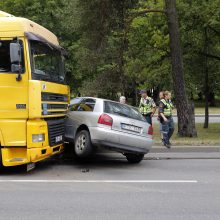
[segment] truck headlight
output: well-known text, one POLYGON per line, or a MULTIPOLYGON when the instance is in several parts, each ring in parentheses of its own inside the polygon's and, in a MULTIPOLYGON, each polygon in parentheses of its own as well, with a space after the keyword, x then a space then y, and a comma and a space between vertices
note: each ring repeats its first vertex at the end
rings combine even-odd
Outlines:
POLYGON ((32 137, 32 142, 34 143, 38 142, 42 142, 45 141, 45 135, 43 134, 33 134, 32 137))

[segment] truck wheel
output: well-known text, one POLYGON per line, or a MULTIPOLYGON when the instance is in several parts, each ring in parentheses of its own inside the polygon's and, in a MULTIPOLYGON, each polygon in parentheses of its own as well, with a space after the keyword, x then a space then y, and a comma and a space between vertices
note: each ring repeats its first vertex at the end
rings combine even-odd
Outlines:
POLYGON ((131 163, 139 163, 143 160, 144 156, 144 154, 134 154, 128 153, 130 154, 125 154, 126 157, 128 162, 131 163))
POLYGON ((90 156, 93 152, 93 147, 91 141, 90 134, 87 130, 83 130, 79 132, 78 132, 75 139, 74 149, 76 156, 82 158, 86 158, 90 156))

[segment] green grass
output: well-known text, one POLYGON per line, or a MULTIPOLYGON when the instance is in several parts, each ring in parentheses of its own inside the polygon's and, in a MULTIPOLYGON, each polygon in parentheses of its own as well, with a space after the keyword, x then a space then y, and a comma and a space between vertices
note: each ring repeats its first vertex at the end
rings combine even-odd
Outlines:
MULTIPOLYGON (((209 114, 220 114, 220 107, 209 107, 209 114)), ((195 114, 205 114, 205 108, 203 107, 196 107, 195 110, 195 114)), ((173 112, 174 116, 176 113, 176 109, 174 109, 173 112)))
MULTIPOLYGON (((188 138, 178 137, 177 134, 177 123, 175 126, 175 131, 171 139, 172 146, 173 145, 199 145, 197 146, 204 145, 220 145, 220 123, 217 123, 209 124, 209 128, 208 129, 204 129, 203 126, 204 125, 200 123, 196 124, 196 125, 198 136, 197 138, 188 138)), ((155 145, 161 145, 161 139, 159 130, 159 126, 160 125, 156 124, 154 126, 154 139, 155 145)))

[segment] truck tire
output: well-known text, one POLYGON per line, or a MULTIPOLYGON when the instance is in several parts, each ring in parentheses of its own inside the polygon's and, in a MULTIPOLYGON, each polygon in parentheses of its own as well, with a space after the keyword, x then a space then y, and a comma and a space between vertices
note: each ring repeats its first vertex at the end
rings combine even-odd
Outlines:
POLYGON ((75 155, 80 158, 87 158, 91 156, 93 152, 93 147, 92 145, 89 131, 85 130, 82 130, 78 132, 75 139, 74 148, 75 155))
POLYGON ((125 154, 126 157, 128 162, 131 163, 136 164, 134 163, 139 163, 143 160, 144 156, 144 154, 136 154, 128 153, 130 154, 125 154))

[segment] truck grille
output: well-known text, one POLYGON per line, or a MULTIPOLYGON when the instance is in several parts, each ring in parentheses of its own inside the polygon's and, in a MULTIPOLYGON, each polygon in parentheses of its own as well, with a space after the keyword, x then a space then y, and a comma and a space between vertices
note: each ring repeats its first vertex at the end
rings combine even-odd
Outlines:
POLYGON ((47 108, 50 109, 67 109, 68 105, 66 104, 47 104, 47 108))
POLYGON ((53 146, 63 143, 64 135, 64 119, 63 118, 59 119, 47 120, 48 127, 48 131, 49 141, 50 146, 53 146))
POLYGON ((43 103, 42 104, 42 115, 46 116, 57 115, 63 115, 67 113, 68 103, 68 96, 63 94, 51 93, 42 92, 41 95, 41 99, 43 103))
POLYGON ((61 94, 53 93, 42 92, 41 95, 41 99, 42 101, 57 102, 67 102, 68 100, 68 96, 66 95, 61 94))

